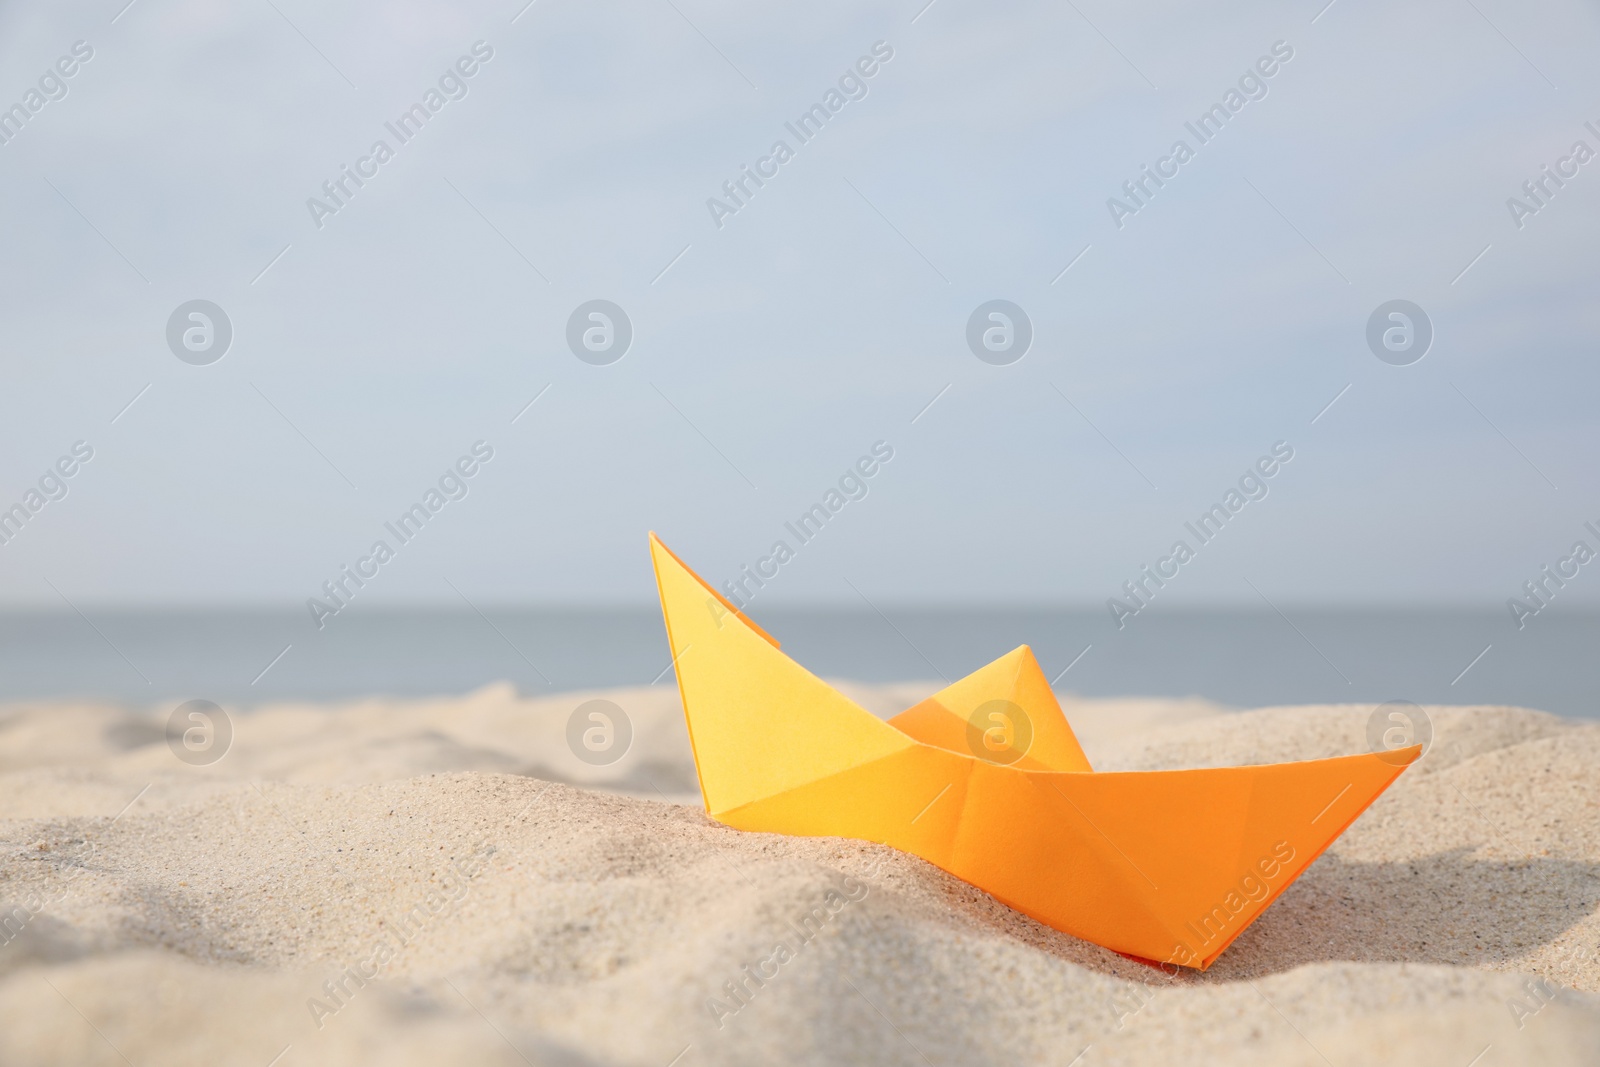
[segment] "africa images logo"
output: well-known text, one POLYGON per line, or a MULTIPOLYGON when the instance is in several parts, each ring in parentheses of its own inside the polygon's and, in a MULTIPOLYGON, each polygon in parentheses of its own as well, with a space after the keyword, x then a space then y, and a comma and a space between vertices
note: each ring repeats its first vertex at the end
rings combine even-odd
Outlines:
POLYGON ((847 103, 864 99, 869 93, 868 80, 875 76, 894 56, 894 50, 885 40, 873 42, 870 55, 863 55, 837 79, 836 88, 830 87, 819 102, 811 106, 792 122, 785 122, 784 127, 795 140, 795 148, 782 138, 774 140, 768 154, 756 159, 754 167, 741 165, 739 175, 721 185, 726 200, 712 197, 705 201, 712 220, 719 231, 725 224, 725 219, 738 213, 767 182, 779 176, 781 166, 795 158, 796 148, 814 139, 831 119, 842 111, 847 103))
POLYGON ((1236 87, 1230 87, 1221 98, 1195 120, 1184 124, 1196 143, 1192 147, 1185 138, 1176 139, 1167 154, 1156 160, 1153 171, 1149 164, 1142 165, 1138 176, 1123 183, 1122 191, 1127 200, 1111 197, 1106 202, 1111 221, 1120 231, 1125 225, 1125 219, 1137 214, 1166 183, 1179 175, 1181 167, 1195 158, 1199 147, 1207 144, 1221 133, 1226 124, 1250 102, 1264 99, 1269 91, 1267 79, 1274 77, 1294 56, 1294 48, 1282 39, 1271 45, 1270 55, 1263 55, 1238 78, 1236 87))
POLYGON ((356 159, 354 166, 342 165, 338 174, 321 185, 325 199, 314 196, 307 199, 306 206, 317 229, 323 229, 326 219, 342 210, 369 181, 377 177, 381 167, 394 159, 398 147, 406 144, 419 134, 432 117, 442 111, 448 102, 464 99, 470 91, 468 82, 494 57, 494 49, 482 39, 471 45, 471 54, 461 56, 437 78, 437 87, 431 86, 393 121, 383 124, 395 141, 394 147, 381 138, 373 142, 368 153, 356 159))

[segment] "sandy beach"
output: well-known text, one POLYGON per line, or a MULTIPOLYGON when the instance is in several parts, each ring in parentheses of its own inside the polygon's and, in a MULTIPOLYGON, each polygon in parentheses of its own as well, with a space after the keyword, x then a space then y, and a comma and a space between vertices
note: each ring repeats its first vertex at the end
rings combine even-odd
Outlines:
MULTIPOLYGON (((169 710, 23 703, 0 709, 0 1064, 606 1064, 1097 1064, 1167 1062, 1249 1064, 1580 1064, 1600 1061, 1600 726, 1513 707, 1431 708, 1433 747, 1207 971, 1168 975, 1036 924, 920 860, 874 844, 733 832, 704 816, 675 688, 665 686, 525 698, 503 684, 452 699, 233 708, 231 749, 208 766, 180 763, 164 739, 169 710), (578 760, 567 743, 567 718, 580 703, 602 697, 625 709, 634 735, 626 756, 601 767, 578 760), (727 991, 782 941, 792 951, 742 1000, 727 991)), ((1063 707, 1098 770, 1153 769, 1295 760, 1365 751, 1369 705, 1226 710, 1200 701, 1086 701, 1062 694, 1063 707)), ((884 717, 939 687, 839 685, 884 717)))

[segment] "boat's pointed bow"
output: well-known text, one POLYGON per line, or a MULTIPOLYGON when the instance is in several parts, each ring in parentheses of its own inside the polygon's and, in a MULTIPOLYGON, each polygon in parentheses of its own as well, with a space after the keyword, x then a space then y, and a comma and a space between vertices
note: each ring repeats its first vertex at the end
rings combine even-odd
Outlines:
POLYGON ((1117 880, 1129 909, 1139 912, 1142 932, 1135 938, 1127 916, 1106 912, 1107 926, 1079 927, 1094 941, 1153 960, 1204 969, 1381 795, 1420 753, 1418 748, 1299 762, 1192 770, 1048 776, 1050 788, 1061 795, 1060 817, 1082 823, 1085 848, 1097 854, 1099 867, 1117 880))

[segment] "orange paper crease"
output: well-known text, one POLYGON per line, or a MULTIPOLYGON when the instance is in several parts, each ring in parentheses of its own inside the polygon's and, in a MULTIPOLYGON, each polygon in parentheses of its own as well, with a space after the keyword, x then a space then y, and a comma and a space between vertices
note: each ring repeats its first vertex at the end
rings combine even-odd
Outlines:
POLYGON ((1111 774, 1093 771, 1029 647, 1021 647, 884 723, 783 654, 776 642, 687 567, 652 532, 650 542, 662 607, 706 810, 718 822, 743 830, 876 841, 920 857, 1040 922, 1110 949, 1151 962, 1206 968, 1421 753, 1421 747, 1283 764, 1111 774))

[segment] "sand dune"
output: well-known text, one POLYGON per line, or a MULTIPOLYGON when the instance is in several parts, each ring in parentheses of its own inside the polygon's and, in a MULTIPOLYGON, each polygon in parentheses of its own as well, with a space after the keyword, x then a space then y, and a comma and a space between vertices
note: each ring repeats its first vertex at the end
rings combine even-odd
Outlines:
MULTIPOLYGON (((265 707, 234 716, 233 748, 211 766, 184 766, 168 750, 160 716, 92 706, 16 705, 0 710, 0 1064, 641 1064, 859 1063, 950 1064, 1272 1063, 1574 1064, 1600 1061, 1600 727, 1515 708, 1432 708, 1434 747, 1205 974, 1166 975, 1032 923, 919 860, 865 843, 736 833, 703 816, 676 694, 669 686, 525 700, 501 685, 454 699, 265 707), (595 696, 624 707, 634 730, 628 755, 605 767, 581 762, 566 746, 567 715, 595 696)), ((1279 708, 1234 714, 1199 701, 1067 701, 1063 702, 1097 768, 1111 770, 1273 761, 1364 751, 1368 707, 1279 708)), ((880 715, 898 711, 937 686, 843 686, 880 715)))

